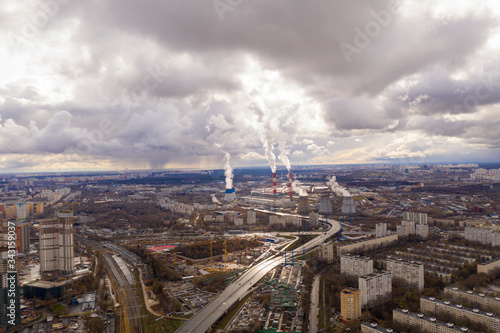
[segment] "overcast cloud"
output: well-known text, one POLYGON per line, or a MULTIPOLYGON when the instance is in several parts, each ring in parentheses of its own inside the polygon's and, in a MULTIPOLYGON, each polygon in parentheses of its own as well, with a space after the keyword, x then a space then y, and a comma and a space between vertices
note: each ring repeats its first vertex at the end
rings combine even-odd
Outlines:
POLYGON ((2 65, 0 80, 0 171, 13 171, 184 167, 221 168, 224 152, 230 152, 233 165, 267 165, 262 141, 273 143, 278 162, 288 159, 294 164, 393 162, 498 162, 500 154, 500 66, 498 61, 500 44, 500 6, 494 1, 411 1, 407 0, 321 1, 278 0, 274 1, 182 0, 163 1, 115 0, 33 0, 20 2, 8 0, 0 4, 0 58, 2 65))

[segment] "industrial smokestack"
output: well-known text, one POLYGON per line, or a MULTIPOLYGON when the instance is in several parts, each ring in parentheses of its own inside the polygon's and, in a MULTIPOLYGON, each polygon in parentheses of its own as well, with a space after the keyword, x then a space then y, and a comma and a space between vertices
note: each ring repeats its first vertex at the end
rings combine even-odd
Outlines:
POLYGON ((289 194, 291 201, 293 197, 292 179, 292 174, 290 171, 289 176, 289 194))
POLYGON ((277 183, 276 174, 277 173, 273 172, 273 195, 276 196, 277 194, 277 183))

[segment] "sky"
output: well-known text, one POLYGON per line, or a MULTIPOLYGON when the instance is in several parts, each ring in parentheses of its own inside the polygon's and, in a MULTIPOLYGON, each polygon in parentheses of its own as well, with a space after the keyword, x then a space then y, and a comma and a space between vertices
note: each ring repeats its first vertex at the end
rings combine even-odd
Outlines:
POLYGON ((357 1, 333 0, 180 0, 158 1, 120 0, 5 0, 0 6, 0 172, 17 172, 157 168, 221 168, 228 159, 233 167, 267 165, 275 159, 278 166, 317 164, 471 162, 500 162, 500 5, 498 1, 362 0, 357 1))

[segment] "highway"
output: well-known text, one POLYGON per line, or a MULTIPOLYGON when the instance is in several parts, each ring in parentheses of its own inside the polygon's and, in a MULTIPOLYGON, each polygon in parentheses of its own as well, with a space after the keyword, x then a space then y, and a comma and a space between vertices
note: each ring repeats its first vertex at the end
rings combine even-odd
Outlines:
POLYGON ((309 331, 310 333, 314 333, 318 332, 318 315, 317 317, 319 302, 319 288, 321 276, 321 274, 317 274, 314 278, 312 286, 311 296, 311 300, 309 316, 310 319, 309 324, 309 331))
MULTIPOLYGON (((195 333, 202 333, 207 332, 218 319, 228 312, 231 307, 247 294, 250 289, 271 270, 280 264, 284 262, 284 256, 278 256, 269 258, 254 266, 248 270, 236 280, 227 287, 218 297, 208 304, 188 321, 184 325, 179 328, 177 332, 184 333, 194 332, 195 333)), ((340 231, 340 222, 333 220, 327 220, 331 227, 329 230, 321 234, 304 245, 297 248, 297 253, 304 252, 308 252, 323 242, 328 238, 340 231)))

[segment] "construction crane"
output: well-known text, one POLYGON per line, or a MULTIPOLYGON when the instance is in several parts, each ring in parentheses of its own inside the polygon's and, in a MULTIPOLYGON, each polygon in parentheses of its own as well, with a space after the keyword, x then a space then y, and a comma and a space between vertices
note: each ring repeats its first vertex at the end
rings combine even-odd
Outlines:
POLYGON ((71 204, 71 212, 74 213, 74 205, 82 203, 80 202, 73 202, 69 204, 71 204))
POLYGON ((216 242, 217 241, 211 240, 209 241, 199 242, 192 245, 197 245, 210 244, 210 259, 211 269, 213 269, 213 255, 212 244, 216 242))

